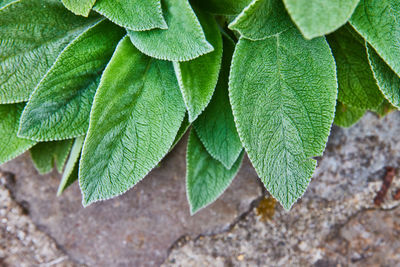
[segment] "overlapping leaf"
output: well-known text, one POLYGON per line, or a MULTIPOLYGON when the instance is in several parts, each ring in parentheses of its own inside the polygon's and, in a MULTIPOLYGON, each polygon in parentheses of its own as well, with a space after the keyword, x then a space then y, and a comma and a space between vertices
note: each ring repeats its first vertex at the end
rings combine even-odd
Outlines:
POLYGON ((290 15, 305 37, 309 39, 316 37, 325 35, 334 31, 347 22, 350 18, 360 0, 315 0, 283 0, 290 15))
POLYGON ((190 206, 191 214, 193 214, 215 201, 229 186, 236 175, 242 163, 244 153, 241 154, 231 169, 225 168, 220 162, 216 160, 210 155, 209 155, 194 131, 191 131, 189 138, 187 152, 187 172, 186 176, 187 191, 187 195, 190 206))
POLYGON ((293 23, 288 19, 288 15, 282 2, 282 0, 253 0, 250 5, 243 10, 229 26, 230 29, 235 30, 243 37, 253 40, 261 40, 286 30, 293 27, 293 23))
POLYGON ((189 121, 192 122, 201 114, 210 101, 217 83, 219 73, 221 65, 222 51, 222 39, 218 24, 213 17, 199 11, 197 14, 205 33, 206 38, 214 46, 214 51, 193 60, 185 62, 175 62, 174 65, 175 71, 178 78, 179 85, 189 114, 189 121))
POLYGON ((21 119, 20 136, 40 141, 59 140, 71 138, 84 135, 88 129, 89 121, 89 116, 94 96, 100 80, 100 76, 112 55, 117 44, 124 34, 124 30, 108 21, 102 21, 86 31, 73 41, 60 55, 53 66, 41 81, 31 97, 29 102, 26 107, 21 119))
POLYGON ((36 145, 30 149, 31 158, 36 168, 40 174, 44 174, 48 173, 53 170, 54 164, 60 174, 63 169, 69 153, 71 149, 73 140, 62 140, 64 141, 43 142, 36 145))
POLYGON ((359 121, 362 118, 366 111, 365 109, 361 109, 349 106, 342 103, 338 101, 336 107, 334 122, 337 126, 344 127, 349 127, 353 125, 359 121))
POLYGON ((37 143, 34 141, 25 139, 17 137, 18 126, 21 114, 25 105, 26 104, 16 104, 0 105, 0 144, 0 165, 16 157, 24 152, 37 143))
POLYGON ((383 98, 375 79, 368 61, 368 57, 364 40, 355 33, 350 26, 344 26, 333 34, 328 36, 328 40, 334 54, 337 67, 337 72, 339 88, 338 98, 341 103, 361 109, 370 109, 375 107, 382 103, 383 98))
POLYGON ((14 1, 17 1, 15 0, 0 0, 0 8, 2 8, 10 3, 14 1))
POLYGON ((200 7, 208 12, 215 14, 231 15, 235 15, 240 13, 251 1, 252 0, 194 0, 190 2, 200 7))
POLYGON ((87 17, 96 1, 97 0, 62 0, 62 2, 64 5, 64 6, 77 15, 81 15, 87 17))
POLYGON ((132 42, 140 51, 149 56, 159 59, 174 61, 188 61, 213 51, 213 47, 206 39, 200 24, 196 16, 187 0, 164 0, 163 3, 164 15, 168 26, 168 30, 158 29, 138 32, 132 31, 127 31, 130 37, 132 42))
POLYGON ((128 29, 136 31, 143 31, 158 28, 163 29, 167 29, 168 27, 163 17, 160 0, 117 0, 119 1, 111 0, 97 0, 94 10, 95 10, 117 24, 128 29))
POLYGON ((212 100, 206 109, 194 123, 195 130, 209 154, 213 156, 213 158, 221 162, 226 168, 231 169, 234 163, 236 162, 239 155, 242 150, 242 145, 237 132, 229 100, 228 91, 228 86, 230 65, 235 45, 228 37, 224 37, 224 52, 222 66, 217 86, 212 100))
POLYGON ((383 59, 394 71, 398 75, 400 75, 400 47, 399 43, 400 37, 400 2, 397 0, 386 0, 382 1, 370 0, 361 0, 350 21, 354 28, 373 46, 376 51, 383 59))
POLYGON ((10 103, 23 102, 28 100, 31 93, 42 78, 54 62, 61 51, 78 35, 97 21, 98 17, 85 18, 76 16, 67 10, 60 1, 54 0, 20 0, 6 6, 0 10, 0 103, 10 103))
POLYGON ((173 68, 172 63, 153 59, 139 52, 126 36, 119 44, 113 57, 103 74, 100 85, 96 94, 90 119, 89 129, 84 146, 80 166, 80 184, 83 195, 83 202, 85 206, 95 201, 106 199, 119 195, 132 187, 144 177, 164 156, 169 150, 176 136, 185 113, 185 108, 173 68))
POLYGON ((312 157, 321 155, 324 150, 334 116, 337 92, 337 85, 334 61, 329 47, 324 38, 317 38, 307 42, 295 28, 261 41, 240 40, 235 51, 230 79, 230 97, 235 120, 239 135, 253 165, 270 193, 282 204, 285 209, 289 209, 297 199, 303 195, 309 183, 316 164, 312 157))

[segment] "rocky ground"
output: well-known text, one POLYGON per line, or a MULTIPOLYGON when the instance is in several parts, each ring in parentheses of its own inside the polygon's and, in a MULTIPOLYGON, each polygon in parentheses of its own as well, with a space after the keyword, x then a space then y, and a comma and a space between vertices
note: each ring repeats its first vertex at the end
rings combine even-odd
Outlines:
POLYGON ((300 202, 296 204, 290 212, 286 212, 264 193, 254 170, 246 159, 237 178, 221 199, 191 218, 186 200, 184 179, 185 169, 185 142, 181 143, 163 162, 162 166, 154 171, 136 187, 117 199, 96 204, 82 209, 79 188, 75 184, 59 198, 55 196, 60 176, 55 173, 40 177, 29 162, 29 155, 24 155, 0 167, 0 266, 160 266, 271 266, 400 266, 400 202, 396 194, 400 186, 400 113, 394 113, 380 120, 370 113, 355 126, 349 129, 334 128, 325 154, 319 161, 318 169, 307 192, 300 202))

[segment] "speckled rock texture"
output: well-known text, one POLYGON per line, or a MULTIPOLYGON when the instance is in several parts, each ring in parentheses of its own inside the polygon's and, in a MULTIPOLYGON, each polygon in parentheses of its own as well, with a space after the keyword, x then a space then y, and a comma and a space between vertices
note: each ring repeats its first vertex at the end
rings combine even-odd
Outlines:
POLYGON ((287 213, 278 204, 274 210, 262 200, 262 188, 254 170, 248 160, 245 161, 237 178, 221 199, 195 216, 190 217, 185 192, 185 140, 163 161, 161 168, 156 169, 137 186, 126 194, 113 200, 95 204, 87 208, 82 208, 80 192, 76 184, 69 189, 59 199, 55 196, 60 176, 55 173, 44 176, 37 175, 26 154, 0 167, 0 266, 160 266, 254 266, 400 266, 400 201, 394 199, 400 184, 400 113, 393 113, 380 120, 372 114, 368 114, 355 126, 349 129, 334 128, 325 153, 321 159, 310 187, 304 197, 287 213), (387 167, 393 167, 396 171, 380 206, 374 205, 374 200, 387 175, 387 167))

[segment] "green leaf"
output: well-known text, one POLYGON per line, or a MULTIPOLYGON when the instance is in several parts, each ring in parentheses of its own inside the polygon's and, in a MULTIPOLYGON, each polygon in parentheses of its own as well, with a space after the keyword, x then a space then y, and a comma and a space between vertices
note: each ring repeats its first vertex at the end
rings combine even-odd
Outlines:
POLYGON ((350 26, 344 26, 333 34, 327 37, 336 61, 339 89, 338 100, 344 104, 361 109, 369 109, 377 106, 383 101, 383 97, 376 82, 370 66, 364 40, 355 33, 350 26))
POLYGON ((119 40, 123 37, 124 33, 123 29, 107 21, 103 21, 90 28, 73 41, 60 55, 53 66, 39 84, 32 95, 28 103, 22 116, 19 136, 28 138, 39 141, 62 140, 84 135, 88 129, 90 112, 94 96, 99 83, 101 74, 111 57, 119 40))
POLYGON ((299 28, 303 35, 308 39, 312 39, 312 38, 325 35, 334 31, 346 23, 350 18, 360 0, 287 0, 283 0, 290 15, 295 23, 299 28))
POLYGON ((81 15, 87 17, 96 1, 97 0, 62 0, 62 2, 67 9, 68 9, 77 15, 81 15))
POLYGON ((97 0, 94 10, 111 20, 113 22, 121 26, 134 31, 143 31, 158 28, 163 29, 167 29, 168 27, 163 17, 160 0, 117 0, 119 1, 111 0, 97 0))
POLYGON ((58 172, 61 173, 64 167, 67 158, 72 146, 72 139, 70 140, 57 141, 49 142, 45 142, 39 143, 30 149, 31 158, 36 168, 40 174, 45 174, 51 172, 55 164, 56 165, 58 172))
POLYGON ((0 0, 0 9, 9 4, 12 2, 17 1, 15 0, 0 0))
POLYGON ((197 15, 205 32, 207 40, 213 45, 214 51, 193 60, 186 62, 175 62, 174 65, 180 88, 189 114, 189 121, 192 122, 200 115, 207 106, 211 99, 216 86, 221 65, 222 53, 222 40, 220 31, 218 25, 213 17, 202 12, 197 12, 197 15))
POLYGON ((235 50, 230 79, 230 98, 237 128, 241 139, 252 163, 270 193, 288 210, 298 198, 302 196, 308 186, 317 162, 312 157, 321 155, 324 150, 334 116, 337 92, 337 84, 334 60, 329 47, 324 38, 317 38, 310 41, 304 40, 300 33, 295 28, 261 41, 240 40, 235 50))
POLYGON ((79 164, 79 160, 85 138, 84 136, 75 139, 74 143, 71 150, 67 163, 66 163, 64 172, 60 183, 58 189, 57 195, 59 196, 71 185, 78 179, 79 164))
POLYGON ((193 130, 192 130, 189 137, 187 152, 187 172, 186 177, 187 195, 190 206, 191 213, 192 215, 214 202, 219 197, 220 197, 229 186, 238 172, 242 162, 244 153, 242 152, 236 162, 230 170, 225 168, 221 163, 210 156, 193 130))
POLYGON ((17 134, 20 117, 25 104, 19 104, 0 105, 0 136, 1 134, 0 143, 0 165, 18 156, 37 143, 34 141, 25 139, 17 137, 17 134))
POLYGON ((365 114, 366 110, 353 107, 346 105, 338 101, 336 107, 334 122, 337 126, 344 127, 346 128, 351 126, 358 122, 363 116, 365 114))
POLYGON ((242 149, 242 145, 237 132, 229 100, 228 92, 228 88, 230 65, 235 45, 231 40, 224 36, 224 52, 221 71, 215 93, 209 105, 203 113, 194 123, 194 127, 198 136, 209 154, 222 163, 226 168, 230 169, 236 161, 242 149))
POLYGON ((376 114, 381 118, 384 117, 393 111, 397 110, 389 101, 385 99, 380 105, 370 110, 372 111, 376 114))
POLYGON ((173 61, 188 61, 213 51, 213 47, 206 39, 200 24, 196 16, 187 0, 163 0, 163 6, 165 19, 169 28, 167 30, 159 29, 155 29, 148 31, 143 31, 137 32, 128 30, 129 36, 132 42, 140 51, 149 56, 159 59, 173 61))
POLYGON ((124 38, 119 44, 113 57, 105 70, 96 94, 90 118, 90 123, 81 158, 79 179, 83 195, 83 205, 87 206, 93 202, 110 198, 122 194, 141 180, 168 152, 178 132, 185 113, 185 108, 173 68, 172 63, 158 60, 148 57, 138 51, 131 43, 128 38, 124 38))
POLYGON ((253 40, 261 40, 294 27, 288 16, 287 12, 281 0, 253 0, 249 6, 245 8, 242 12, 229 26, 229 28, 238 32, 242 37, 253 40))
POLYGON ((198 6, 209 13, 227 15, 235 15, 240 13, 251 1, 252 0, 192 0, 191 3, 198 6))
POLYGON ((400 34, 400 2, 397 0, 386 0, 382 1, 372 0, 361 0, 350 21, 353 27, 373 46, 376 51, 390 67, 394 70, 396 74, 400 76, 400 48, 399 44, 400 34))
POLYGON ((0 104, 9 103, 24 102, 28 100, 31 93, 42 78, 53 64, 60 53, 74 38, 99 19, 92 16, 88 19, 76 16, 64 8, 60 1, 52 0, 20 0, 6 6, 0 10, 0 104))
POLYGON ((185 116, 182 122, 177 134, 176 135, 175 139, 170 149, 171 152, 173 149, 186 133, 189 128, 191 125, 191 124, 188 119, 188 115, 186 113, 185 116))
POLYGON ((397 75, 385 62, 376 52, 369 44, 367 48, 370 63, 376 80, 378 84, 380 89, 384 95, 390 102, 392 104, 398 108, 400 108, 400 79, 397 75))

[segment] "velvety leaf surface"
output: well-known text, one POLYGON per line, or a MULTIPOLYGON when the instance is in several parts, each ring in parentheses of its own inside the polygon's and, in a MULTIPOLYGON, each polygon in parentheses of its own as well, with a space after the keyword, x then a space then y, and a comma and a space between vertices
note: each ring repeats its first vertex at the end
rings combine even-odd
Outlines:
POLYGON ((172 63, 158 60, 148 57, 138 51, 126 36, 119 44, 114 55, 104 73, 99 87, 96 94, 90 118, 90 123, 81 158, 79 179, 83 195, 83 202, 85 206, 95 201, 111 198, 123 193, 132 187, 144 177, 164 156, 169 150, 177 134, 185 114, 185 107, 174 72, 172 63))
POLYGON ((67 9, 68 9, 77 15, 81 15, 87 17, 96 1, 97 0, 62 0, 62 2, 67 9))
POLYGON ((193 214, 212 203, 228 188, 236 175, 242 163, 244 153, 242 152, 236 162, 230 170, 225 168, 220 162, 216 160, 210 155, 208 153, 193 130, 192 130, 189 137, 187 152, 187 172, 186 176, 187 196, 190 206, 191 214, 193 214))
POLYGON ((127 31, 130 37, 132 42, 140 51, 149 56, 159 59, 173 61, 186 61, 191 60, 205 54, 213 51, 212 45, 206 40, 205 35, 196 16, 187 0, 162 0, 165 19, 168 26, 168 30, 159 29, 155 29, 148 31, 142 31, 138 32, 132 31, 127 31))
POLYGON ((294 26, 288 17, 287 12, 283 4, 282 0, 253 0, 250 5, 243 10, 229 26, 230 29, 235 30, 243 37, 253 40, 261 40, 286 30, 294 26))
POLYGON ((24 108, 25 104, 21 103, 22 104, 16 104, 0 105, 0 136, 1 134, 0 143, 0 165, 18 156, 37 143, 34 141, 25 139, 17 137, 17 133, 21 114, 24 108))
POLYGON ((143 31, 158 28, 163 29, 167 29, 168 27, 163 17, 160 0, 117 0, 119 1, 111 0, 97 0, 94 10, 111 20, 113 22, 128 29, 136 31, 143 31))
POLYGON ((61 173, 63 169, 69 153, 72 146, 73 140, 62 140, 64 141, 43 142, 36 145, 30 149, 31 158, 36 168, 40 174, 45 174, 51 172, 55 164, 56 165, 58 172, 61 173))
POLYGON ((282 204, 285 209, 289 209, 297 199, 303 195, 309 183, 317 162, 312 157, 321 155, 324 150, 334 116, 337 92, 337 85, 334 60, 329 47, 324 38, 317 38, 310 41, 305 41, 297 29, 293 29, 261 41, 253 41, 241 39, 236 47, 230 78, 230 98, 237 128, 241 139, 252 163, 270 193, 282 204))
POLYGON ((22 116, 19 136, 41 141, 69 139, 75 137, 84 135, 88 129, 90 112, 94 96, 99 83, 101 74, 111 57, 120 39, 124 36, 125 32, 123 29, 108 21, 102 21, 86 31, 73 41, 60 55, 52 67, 36 88, 29 101, 22 116))
POLYGON ((392 104, 398 108, 400 108, 400 78, 396 74, 385 62, 376 52, 369 44, 367 48, 371 66, 375 77, 380 89, 384 95, 390 102, 392 104))
POLYGON ((74 143, 71 150, 67 163, 66 163, 62 178, 60 183, 58 189, 57 195, 61 195, 65 190, 66 189, 76 181, 78 180, 79 163, 79 159, 81 154, 82 149, 85 138, 84 136, 75 139, 74 143))
POLYGON ((197 134, 206 149, 211 156, 222 163, 226 168, 230 169, 236 161, 242 149, 242 145, 237 132, 229 100, 228 88, 230 65, 235 45, 231 40, 224 36, 224 52, 221 71, 216 89, 213 98, 207 108, 194 123, 194 126, 197 134))
POLYGON ((188 115, 186 113, 185 116, 182 122, 177 134, 176 135, 175 139, 170 149, 171 152, 172 150, 182 138, 184 136, 191 125, 191 124, 188 119, 188 115))
POLYGON ((202 9, 214 14, 233 15, 239 14, 248 4, 250 4, 251 0, 194 0, 190 2, 192 3, 202 8, 202 9))
POLYGON ((366 111, 365 109, 361 109, 352 107, 344 104, 338 101, 336 107, 335 117, 334 120, 334 124, 341 127, 349 127, 353 125, 359 121, 362 118, 366 111))
POLYGON ((297 25, 304 36, 309 39, 316 37, 325 35, 334 31, 346 23, 350 18, 360 0, 315 0, 283 0, 289 13, 296 25, 297 25))
POLYGON ((369 109, 377 106, 383 101, 383 97, 376 82, 370 66, 364 40, 353 31, 350 26, 344 26, 333 34, 327 37, 336 61, 339 90, 338 98, 341 103, 362 109, 369 109))
POLYGON ((53 64, 60 53, 70 42, 88 27, 97 21, 98 17, 85 18, 76 16, 65 8, 60 1, 54 0, 21 0, 6 6, 0 10, 0 103, 8 103, 23 102, 28 100, 31 93, 44 75, 53 64))
POLYGON ((397 75, 400 75, 400 47, 399 43, 400 37, 400 2, 397 0, 385 0, 381 1, 371 0, 361 0, 350 21, 354 28, 373 46, 376 51, 391 68, 395 71, 397 75))
POLYGON ((1 8, 14 1, 17 1, 15 0, 0 0, 0 8, 1 8))
POLYGON ((207 40, 211 43, 214 48, 213 52, 201 56, 193 60, 185 62, 175 62, 174 67, 189 116, 189 121, 192 122, 202 113, 210 101, 214 92, 216 86, 221 65, 222 51, 222 39, 219 27, 213 16, 199 11, 197 14, 205 33, 207 40))

